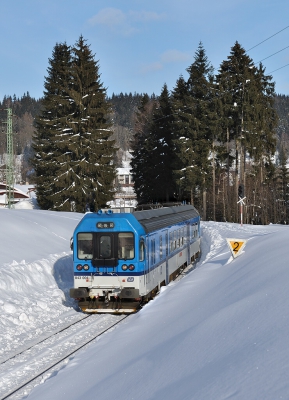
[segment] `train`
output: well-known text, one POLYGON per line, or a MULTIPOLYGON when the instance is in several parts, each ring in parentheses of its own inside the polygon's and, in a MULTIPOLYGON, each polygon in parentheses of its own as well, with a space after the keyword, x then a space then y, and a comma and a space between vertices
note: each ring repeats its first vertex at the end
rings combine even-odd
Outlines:
POLYGON ((183 205, 164 206, 152 209, 129 212, 123 209, 102 209, 96 212, 87 212, 75 228, 70 246, 73 252, 74 287, 70 289, 70 297, 76 300, 80 309, 86 313, 102 313, 127 314, 135 312, 144 304, 150 300, 159 292, 161 287, 167 285, 176 278, 181 271, 199 257, 201 248, 200 215, 196 208, 192 205, 182 204, 183 205))

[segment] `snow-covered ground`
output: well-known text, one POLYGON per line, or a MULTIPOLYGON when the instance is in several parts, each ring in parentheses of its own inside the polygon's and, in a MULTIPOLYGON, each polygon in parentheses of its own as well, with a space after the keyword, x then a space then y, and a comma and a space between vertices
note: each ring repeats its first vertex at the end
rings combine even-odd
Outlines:
POLYGON ((25 343, 42 335, 47 326, 67 317, 67 312, 71 310, 72 303, 68 295, 68 286, 72 286, 70 238, 75 227, 83 215, 75 213, 60 213, 30 209, 4 209, 0 210, 0 241, 1 245, 0 260, 0 307, 1 311, 0 326, 0 361, 8 354, 17 350, 20 345, 25 347, 25 343))
MULTIPOLYGON (((202 222, 202 256, 195 269, 181 280, 163 288, 159 296, 147 305, 138 313, 130 316, 113 329, 71 358, 66 365, 44 382, 35 387, 28 396, 29 400, 63 399, 78 400, 86 398, 94 399, 143 400, 166 399, 172 400, 277 399, 289 399, 289 385, 288 377, 289 357, 289 324, 288 320, 289 302, 288 290, 289 274, 288 256, 289 226, 255 226, 224 223, 202 222), (247 244, 242 254, 233 261, 225 238, 248 239, 247 244)), ((68 296, 68 290, 72 284, 72 265, 69 244, 70 237, 82 214, 50 212, 46 211, 21 209, 12 210, 0 209, 0 241, 1 245, 0 260, 0 359, 41 336, 49 326, 62 323, 68 318, 78 318, 73 303, 68 296)))

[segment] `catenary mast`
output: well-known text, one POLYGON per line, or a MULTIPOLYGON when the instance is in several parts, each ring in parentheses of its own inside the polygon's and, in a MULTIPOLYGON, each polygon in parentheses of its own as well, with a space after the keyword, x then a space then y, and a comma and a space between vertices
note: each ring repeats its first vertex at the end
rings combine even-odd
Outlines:
POLYGON ((8 107, 7 112, 7 151, 6 174, 6 206, 9 208, 14 208, 14 154, 13 149, 12 114, 12 109, 8 107))

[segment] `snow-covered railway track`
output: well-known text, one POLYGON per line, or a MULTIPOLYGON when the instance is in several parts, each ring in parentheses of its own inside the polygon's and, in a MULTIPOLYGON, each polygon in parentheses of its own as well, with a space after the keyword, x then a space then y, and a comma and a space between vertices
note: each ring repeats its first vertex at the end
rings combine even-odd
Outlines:
POLYGON ((39 343, 3 362, 0 366, 0 399, 2 400, 10 398, 15 400, 20 399, 29 393, 36 384, 47 378, 53 373, 61 368, 69 357, 95 339, 116 325, 121 321, 127 317, 127 315, 90 315, 67 328, 60 331, 39 343))
POLYGON ((0 370, 2 365, 3 364, 12 359, 31 349, 33 347, 40 344, 50 338, 64 331, 74 325, 79 323, 81 321, 91 316, 92 315, 87 315, 83 314, 82 317, 77 320, 73 322, 71 322, 63 326, 59 329, 55 329, 51 332, 45 335, 42 335, 40 339, 37 340, 39 341, 34 341, 29 345, 25 347, 20 347, 18 351, 11 352, 0 358, 0 370))

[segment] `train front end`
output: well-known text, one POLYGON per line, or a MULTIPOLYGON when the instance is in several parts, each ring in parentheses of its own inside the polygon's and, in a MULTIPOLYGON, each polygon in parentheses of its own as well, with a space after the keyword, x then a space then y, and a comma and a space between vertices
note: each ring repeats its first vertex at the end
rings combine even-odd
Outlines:
POLYGON ((72 247, 73 251, 74 277, 74 288, 70 289, 70 296, 78 301, 78 305, 86 313, 131 313, 136 311, 139 307, 141 299, 140 292, 140 283, 144 268, 144 241, 140 239, 144 233, 143 229, 131 213, 114 213, 110 210, 103 212, 101 210, 97 213, 86 213, 74 231, 72 247))

